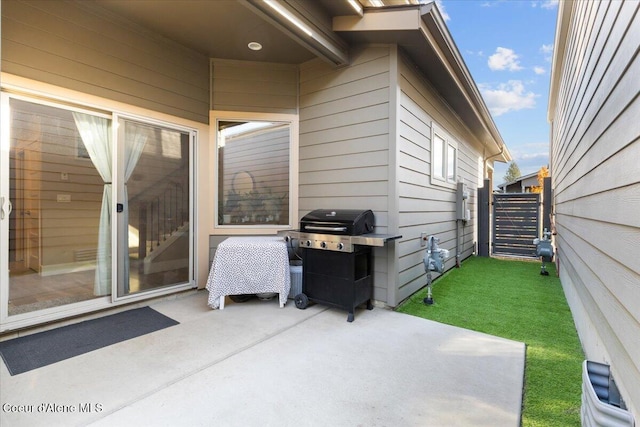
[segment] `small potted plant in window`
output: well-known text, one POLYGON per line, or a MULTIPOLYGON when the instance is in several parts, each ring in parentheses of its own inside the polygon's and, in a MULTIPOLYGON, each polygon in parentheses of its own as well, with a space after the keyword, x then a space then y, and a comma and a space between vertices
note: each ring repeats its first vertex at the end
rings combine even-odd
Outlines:
POLYGON ((251 222, 255 223, 259 222, 260 218, 264 216, 264 195, 257 191, 253 190, 244 194, 243 200, 246 204, 247 209, 250 213, 251 217, 251 222))
POLYGON ((242 198, 240 194, 236 193, 233 189, 227 193, 227 198, 226 202, 222 211, 223 224, 227 224, 231 223, 233 215, 237 214, 240 204, 242 198))
POLYGON ((284 195, 280 196, 271 192, 270 188, 265 197, 265 209, 267 213, 269 222, 279 222, 281 214, 287 194, 288 193, 284 193, 284 195))

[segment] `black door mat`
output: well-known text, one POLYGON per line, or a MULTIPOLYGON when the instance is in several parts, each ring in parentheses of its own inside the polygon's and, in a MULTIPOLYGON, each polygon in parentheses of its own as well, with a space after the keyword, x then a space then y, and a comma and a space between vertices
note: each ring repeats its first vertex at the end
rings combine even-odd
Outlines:
POLYGON ((42 332, 1 342, 0 343, 0 354, 12 376, 26 372, 102 348, 107 346, 179 324, 180 323, 148 307, 143 307, 42 332))

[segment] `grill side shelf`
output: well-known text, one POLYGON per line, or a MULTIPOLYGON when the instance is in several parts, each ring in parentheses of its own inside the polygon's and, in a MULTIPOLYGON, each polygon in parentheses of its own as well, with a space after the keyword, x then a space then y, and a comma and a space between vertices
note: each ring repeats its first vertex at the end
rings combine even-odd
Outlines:
POLYGON ((300 247, 304 248, 330 250, 335 250, 343 252, 352 252, 354 249, 354 245, 364 246, 383 247, 388 241, 398 239, 402 237, 401 235, 372 234, 365 234, 353 236, 348 236, 336 234, 330 234, 308 233, 298 231, 288 230, 277 233, 292 239, 298 239, 300 242, 300 247))
POLYGON ((398 239, 402 237, 402 235, 395 235, 375 234, 365 234, 357 236, 351 236, 351 243, 355 245, 374 246, 381 247, 389 241, 398 239))

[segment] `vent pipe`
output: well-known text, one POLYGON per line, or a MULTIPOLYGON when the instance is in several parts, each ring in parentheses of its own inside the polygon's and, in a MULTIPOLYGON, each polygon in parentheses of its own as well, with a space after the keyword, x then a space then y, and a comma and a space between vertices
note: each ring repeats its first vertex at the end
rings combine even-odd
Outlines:
POLYGON ((632 414, 627 410, 611 375, 609 365, 599 363, 585 360, 583 363, 583 374, 581 420, 581 426, 586 427, 631 427, 635 426, 632 414))

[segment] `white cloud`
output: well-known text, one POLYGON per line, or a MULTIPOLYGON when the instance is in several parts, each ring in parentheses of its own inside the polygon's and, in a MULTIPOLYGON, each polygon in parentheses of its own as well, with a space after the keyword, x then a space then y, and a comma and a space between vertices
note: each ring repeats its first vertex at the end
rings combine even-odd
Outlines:
POLYGON ((539 66, 535 66, 533 69, 536 74, 540 75, 545 73, 546 72, 545 68, 539 66))
POLYGON ((517 71, 523 69, 520 65, 518 60, 519 56, 511 49, 501 47, 497 47, 495 53, 489 57, 488 61, 488 65, 491 70, 502 70, 517 71))
POLYGON ((442 0, 435 0, 435 2, 437 6, 440 13, 445 21, 450 21, 450 17, 448 13, 446 12, 444 4, 443 5, 442 0))
MULTIPOLYGON (((531 173, 536 172, 543 166, 547 166, 549 163, 549 142, 527 142, 529 143, 511 144, 507 143, 511 156, 517 164, 523 176, 531 173)), ((503 173, 498 174, 496 167, 495 176, 502 177, 506 171, 506 166, 503 173)))
POLYGON ((535 0, 531 1, 531 7, 536 8, 539 4, 541 8, 546 9, 551 9, 555 8, 558 4, 560 0, 535 0))
POLYGON ((480 83, 479 88, 490 111, 496 117, 511 111, 534 108, 536 103, 535 98, 539 96, 530 91, 526 91, 523 83, 519 80, 511 80, 506 83, 499 84, 495 89, 489 85, 480 83))
POLYGON ((540 52, 544 53, 544 57, 547 62, 551 62, 552 58, 552 54, 554 49, 554 45, 552 44, 543 44, 540 48, 540 52))
POLYGON ((549 54, 553 52, 553 44, 543 44, 540 49, 542 53, 549 54))
POLYGON ((553 9, 558 6, 559 0, 543 0, 541 3, 541 7, 545 9, 553 9))
POLYGON ((549 141, 536 141, 534 142, 527 142, 520 144, 519 149, 520 152, 525 152, 529 153, 536 152, 541 153, 548 154, 549 150, 549 141))
POLYGON ((471 56, 480 56, 480 57, 484 56, 484 52, 482 50, 476 51, 470 50, 466 50, 465 53, 471 56))
POLYGON ((541 162, 539 161, 548 159, 548 150, 547 152, 529 153, 525 153, 518 156, 520 160, 526 161, 530 161, 541 162))

